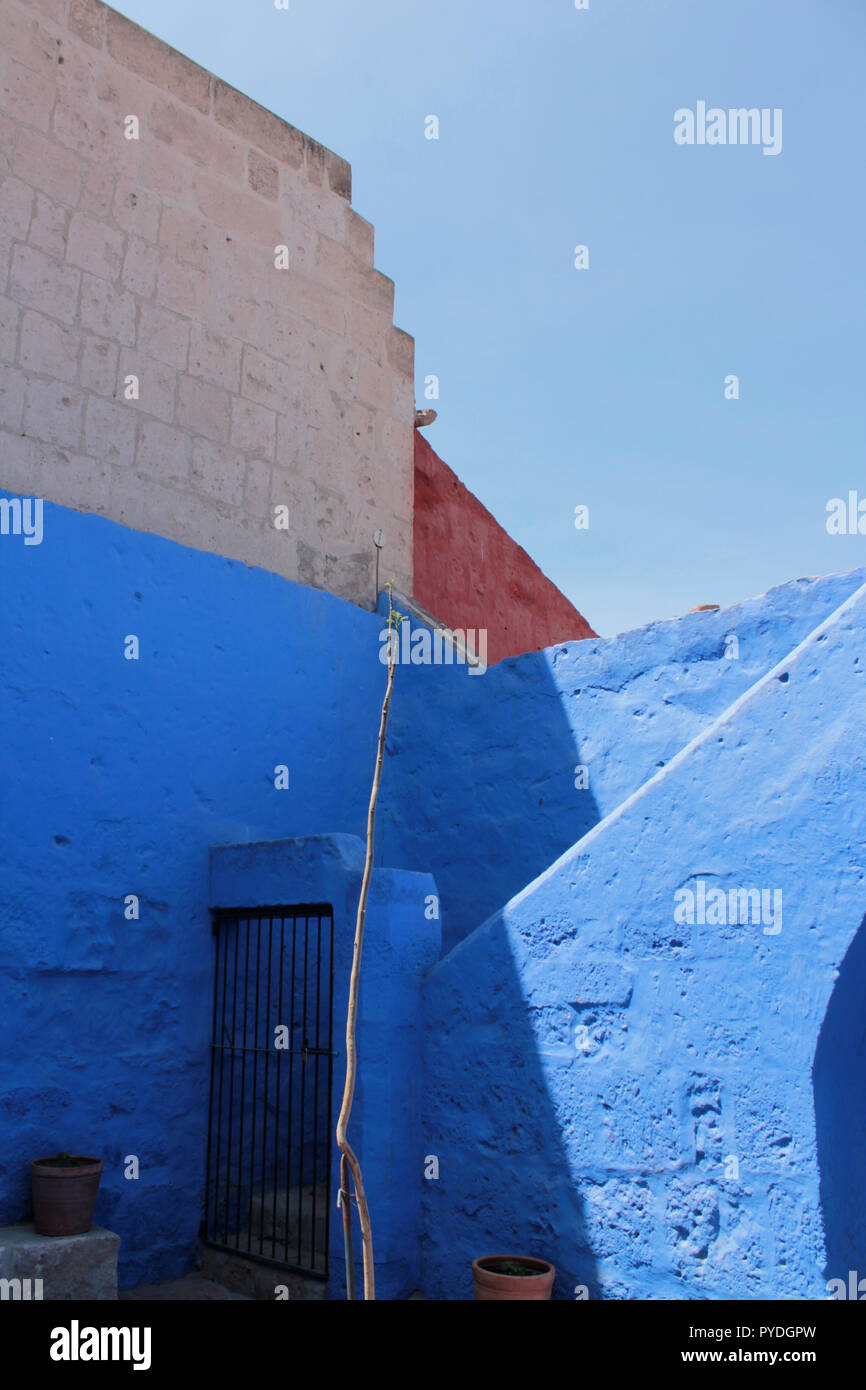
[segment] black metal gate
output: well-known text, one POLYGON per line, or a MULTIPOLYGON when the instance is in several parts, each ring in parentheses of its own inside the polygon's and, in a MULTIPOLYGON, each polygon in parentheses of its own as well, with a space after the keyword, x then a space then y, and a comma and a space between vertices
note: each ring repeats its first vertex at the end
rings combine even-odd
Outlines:
POLYGON ((207 1243, 310 1275, 327 1277, 330 1203, 333 995, 333 915, 331 906, 318 904, 214 911, 216 954, 204 1232, 207 1243))

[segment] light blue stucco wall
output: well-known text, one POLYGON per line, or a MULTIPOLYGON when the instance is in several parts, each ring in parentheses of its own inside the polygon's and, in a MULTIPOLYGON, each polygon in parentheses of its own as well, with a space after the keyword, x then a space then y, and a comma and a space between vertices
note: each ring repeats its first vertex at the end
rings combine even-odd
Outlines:
POLYGON ((379 618, 327 594, 91 516, 45 504, 43 544, 25 547, 21 536, 0 537, 2 879, 0 900, 0 1223, 26 1219, 30 1209, 28 1160, 59 1149, 97 1153, 106 1159, 95 1220, 121 1233, 120 1286, 179 1275, 195 1258, 204 1174, 214 946, 207 906, 210 846, 330 832, 363 834, 385 674, 377 659, 379 618), (123 1179, 124 1158, 133 1153, 141 1162, 138 1182, 123 1179), (124 919, 125 895, 140 896, 140 921, 124 919), (140 640, 140 660, 124 659, 124 641, 132 633, 140 640), (289 790, 275 790, 274 767, 289 766, 289 790))
POLYGON ((613 638, 574 642, 498 663, 482 675, 470 675, 465 667, 401 666, 397 672, 389 751, 401 769, 384 792, 381 840, 389 864, 431 868, 442 895, 444 944, 449 950, 634 791, 786 653, 858 586, 863 574, 851 573, 794 581, 722 612, 694 613, 613 638), (575 767, 585 766, 588 786, 577 789, 575 767))
POLYGON ((434 1297, 471 1298, 471 1258, 507 1250, 550 1258, 558 1268, 556 1296, 569 1299, 581 1285, 595 1298, 827 1298, 827 1280, 866 1270, 862 1193, 866 1182, 866 1131, 860 1110, 866 1072, 866 928, 866 588, 681 753, 437 965, 425 984, 425 1130, 427 1146, 440 1158, 440 1179, 426 1186, 425 1289, 434 1297), (707 888, 780 890, 781 916, 772 897, 759 923, 676 921, 677 892, 707 888))

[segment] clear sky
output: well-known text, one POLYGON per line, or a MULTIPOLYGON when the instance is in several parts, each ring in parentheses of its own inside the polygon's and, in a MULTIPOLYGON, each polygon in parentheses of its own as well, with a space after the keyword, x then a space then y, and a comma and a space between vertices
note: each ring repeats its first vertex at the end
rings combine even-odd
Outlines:
POLYGON ((864 204, 866 2, 848 0, 591 0, 584 11, 571 0, 292 0, 286 12, 269 0, 117 0, 121 11, 352 162, 355 209, 376 226, 376 266, 397 282, 395 322, 416 338, 416 399, 440 411, 427 436, 439 453, 604 636, 683 612, 698 603, 732 603, 790 579, 866 565, 866 535, 828 535, 826 503, 855 489, 866 500, 864 437, 864 204), (674 112, 698 105, 782 109, 782 149, 773 156, 757 145, 674 143, 674 112), (439 376, 440 399, 424 401, 425 377, 439 376), (589 247, 589 269, 574 269, 576 245, 589 247), (727 375, 739 376, 739 400, 724 398, 727 375), (589 506, 589 529, 574 529, 577 505, 589 506), (424 138, 429 115, 439 118, 439 140, 424 138))

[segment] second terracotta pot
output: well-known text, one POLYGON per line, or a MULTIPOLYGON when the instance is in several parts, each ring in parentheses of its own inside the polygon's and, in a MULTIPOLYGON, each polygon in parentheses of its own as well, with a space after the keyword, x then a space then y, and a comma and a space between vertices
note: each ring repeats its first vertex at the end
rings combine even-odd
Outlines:
POLYGON ((548 1262, 537 1258, 515 1255, 499 1255, 478 1258, 473 1262, 474 1296, 475 1301, 506 1300, 534 1301, 551 1299, 555 1273, 555 1267, 548 1262), (528 1274, 518 1274, 502 1272, 503 1267, 517 1266, 534 1271, 528 1274))

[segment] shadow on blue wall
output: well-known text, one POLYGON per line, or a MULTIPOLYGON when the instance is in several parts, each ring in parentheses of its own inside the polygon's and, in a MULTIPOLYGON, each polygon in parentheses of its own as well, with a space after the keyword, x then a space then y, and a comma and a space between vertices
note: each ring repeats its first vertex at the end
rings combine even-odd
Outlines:
POLYGON ((399 773, 384 790, 380 850, 387 862, 397 867, 429 869, 436 878, 442 902, 443 952, 447 952, 530 882, 601 819, 597 803, 583 770, 581 753, 549 665, 550 653, 533 653, 498 663, 481 675, 470 675, 466 667, 414 666, 397 669, 387 757, 398 760, 399 773))
POLYGON ((866 1112, 866 922, 865 918, 843 961, 819 1037, 813 1069, 813 1079, 821 1206, 824 1226, 826 1256, 825 1279, 843 1279, 847 1287, 849 1271, 857 1271, 860 1277, 866 1275, 866 1112))
POLYGON ((440 1159, 440 1179, 424 1184, 423 1292, 433 1299, 473 1299, 472 1259, 493 1254, 522 1254, 547 1259, 557 1267, 553 1299, 604 1298, 583 1200, 566 1153, 560 1120, 550 1099, 552 1069, 574 1068, 574 1024, 570 1009, 532 1009, 527 1004, 502 922, 484 933, 482 951, 464 942, 428 976, 425 986, 424 1131, 427 1151, 440 1159))

